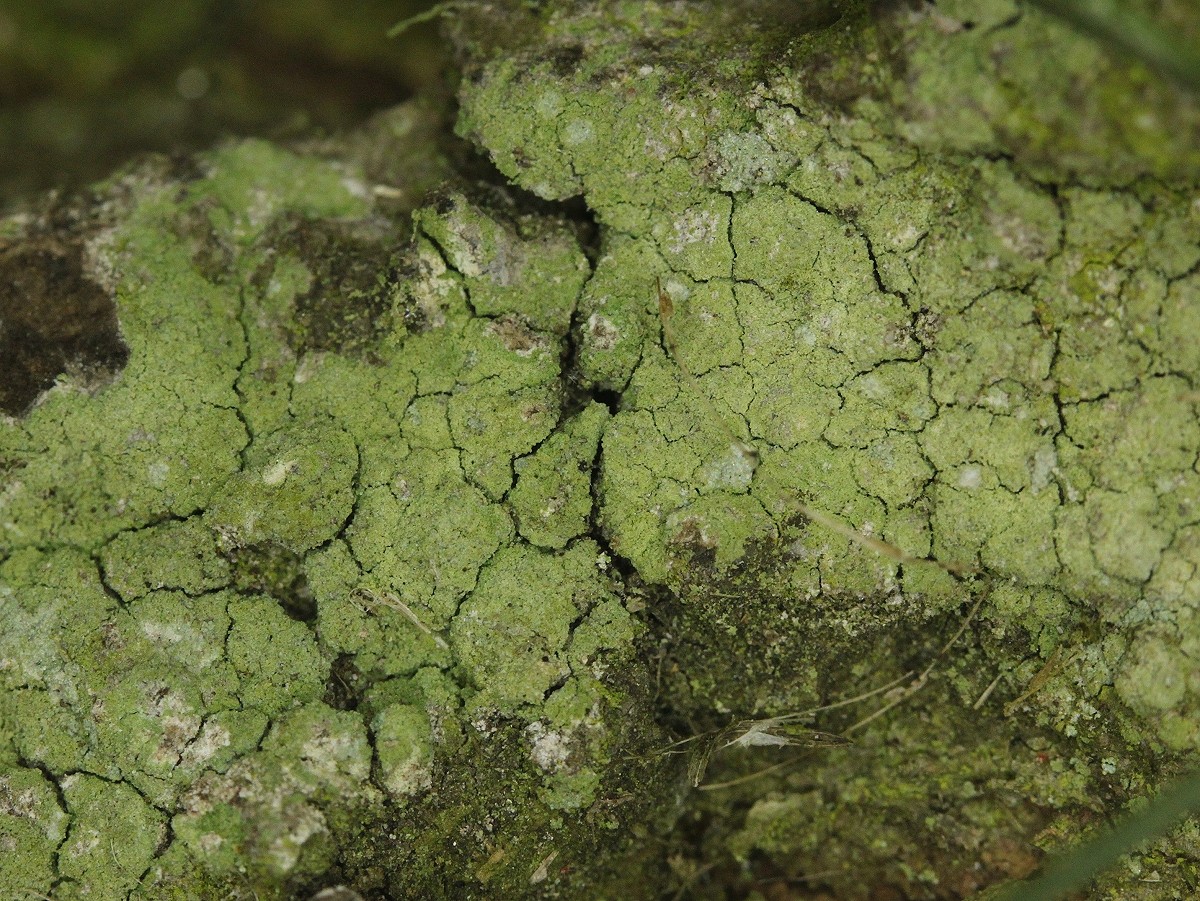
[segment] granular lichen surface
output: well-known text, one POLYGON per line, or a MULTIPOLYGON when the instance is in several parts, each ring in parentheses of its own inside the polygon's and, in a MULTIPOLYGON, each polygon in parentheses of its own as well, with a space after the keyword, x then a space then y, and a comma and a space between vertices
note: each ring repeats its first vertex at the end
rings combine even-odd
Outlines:
MULTIPOLYGON (((181 169, 153 160, 115 175, 72 208, 5 224, 3 260, 52 243, 69 281, 112 305, 122 345, 71 367, 0 423, 0 885, 33 898, 299 897, 341 883, 368 897, 742 897, 773 879, 849 897, 957 898, 1016 876, 1197 760, 1200 580, 1200 228, 1195 105, 1025 6, 963 1, 911 11, 817 10, 782 18, 761 5, 578 4, 555 13, 465 6, 448 25, 464 67, 455 130, 497 168, 489 184, 456 170, 427 137, 446 125, 422 102, 394 109, 345 141, 284 148, 260 141, 229 142, 181 169), (855 743, 807 751, 730 727, 862 696, 802 722, 855 743), (1054 46, 1060 66, 1048 75, 1036 49, 1054 46)), ((1184 897, 1198 877, 1194 825, 1185 825, 1096 886, 1097 897, 1184 897)))

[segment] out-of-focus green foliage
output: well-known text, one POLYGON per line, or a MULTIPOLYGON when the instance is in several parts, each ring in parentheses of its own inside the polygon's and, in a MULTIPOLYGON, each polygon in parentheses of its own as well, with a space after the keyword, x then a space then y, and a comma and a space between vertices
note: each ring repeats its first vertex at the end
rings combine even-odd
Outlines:
POLYGON ((138 151, 204 147, 225 134, 262 134, 274 137, 350 127, 374 111, 401 101, 440 76, 445 56, 432 27, 415 28, 398 41, 386 37, 390 25, 428 5, 421 0, 372 0, 348 5, 325 0, 262 0, 179 0, 167 4, 153 0, 49 0, 37 3, 0 0, 0 157, 6 161, 0 176, 0 209, 41 190, 81 184, 99 177, 138 151))

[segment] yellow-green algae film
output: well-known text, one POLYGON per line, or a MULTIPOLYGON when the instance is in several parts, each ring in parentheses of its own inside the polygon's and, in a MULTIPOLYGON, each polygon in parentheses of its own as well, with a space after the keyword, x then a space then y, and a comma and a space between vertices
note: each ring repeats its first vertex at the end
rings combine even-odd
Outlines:
MULTIPOLYGON (((959 1, 933 4, 466 4, 449 11, 447 29, 461 56, 457 134, 496 166, 455 170, 440 113, 419 101, 386 113, 345 141, 291 147, 234 141, 188 162, 152 160, 119 173, 87 195, 4 225, 0 265, 12 272, 51 257, 69 277, 31 282, 49 310, 78 283, 110 305, 119 334, 8 408, 0 429, 0 880, 9 894, 60 898, 303 898, 340 884, 364 897, 754 897, 781 883, 840 898, 959 898, 1032 871, 1043 852, 1065 846, 1198 761, 1200 623, 1200 419, 1200 214, 1196 102, 1022 4, 959 1), (854 739, 817 750, 802 729, 854 739)), ((1095 897, 1188 897, 1200 876, 1191 822, 1098 882, 1095 897)))

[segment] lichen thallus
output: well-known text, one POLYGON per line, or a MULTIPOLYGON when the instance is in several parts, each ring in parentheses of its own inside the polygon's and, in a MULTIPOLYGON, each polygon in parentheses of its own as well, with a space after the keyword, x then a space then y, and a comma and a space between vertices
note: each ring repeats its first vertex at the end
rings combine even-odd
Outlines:
MULTIPOLYGON (((910 670, 888 683, 855 696, 817 707, 772 717, 741 719, 721 728, 685 738, 662 749, 661 753, 691 753, 688 774, 692 786, 704 790, 729 787, 785 767, 795 759, 787 760, 737 779, 719 783, 702 784, 711 754, 727 748, 784 747, 812 749, 844 746, 852 743, 850 735, 884 714, 923 688, 939 662, 968 628, 985 596, 981 593, 956 631, 922 671, 910 670), (881 696, 883 704, 839 734, 815 730, 807 725, 818 714, 881 696)), ((675 311, 672 299, 657 276, 656 287, 664 348, 679 370, 689 390, 713 424, 717 426, 730 443, 731 450, 744 458, 753 470, 758 466, 759 452, 749 443, 739 438, 705 392, 678 352, 672 321, 675 311)), ((956 576, 979 573, 975 567, 912 556, 896 546, 856 529, 833 516, 796 499, 796 507, 805 518, 871 551, 901 564, 924 564, 936 566, 956 576)))

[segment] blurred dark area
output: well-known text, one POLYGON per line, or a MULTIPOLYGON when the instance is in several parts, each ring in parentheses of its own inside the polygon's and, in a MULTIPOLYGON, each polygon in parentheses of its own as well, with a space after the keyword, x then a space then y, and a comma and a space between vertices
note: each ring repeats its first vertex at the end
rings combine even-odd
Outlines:
POLYGON ((352 4, 333 0, 0 0, 0 213, 11 212, 49 188, 72 189, 101 177, 140 152, 198 149, 230 134, 286 138, 344 130, 442 78, 448 57, 433 24, 415 26, 396 39, 386 37, 390 26, 431 6, 433 0, 361 0, 352 4))

